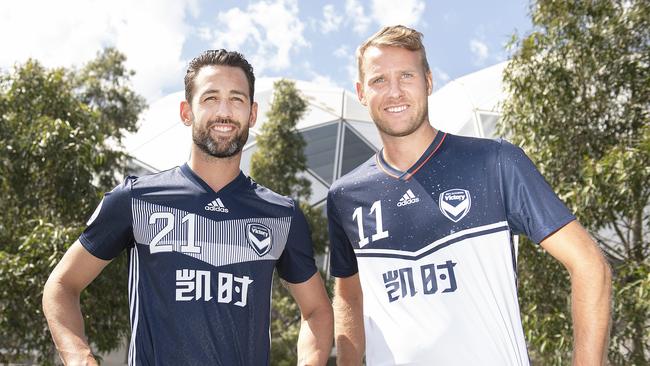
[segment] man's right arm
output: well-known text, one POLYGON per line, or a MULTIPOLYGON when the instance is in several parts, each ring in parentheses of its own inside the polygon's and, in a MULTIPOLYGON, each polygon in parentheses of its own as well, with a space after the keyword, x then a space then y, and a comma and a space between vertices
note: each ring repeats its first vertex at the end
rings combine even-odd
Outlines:
POLYGON ((335 341, 337 353, 337 365, 346 366, 357 366, 362 365, 365 348, 365 339, 363 319, 363 297, 358 273, 351 276, 343 278, 336 278, 333 305, 335 324, 335 341))
POLYGON ((57 350, 64 364, 79 365, 97 365, 84 333, 84 326, 80 306, 80 294, 83 289, 94 280, 110 261, 100 259, 94 256, 83 247, 77 240, 68 250, 49 276, 44 288, 42 303, 44 312, 57 350))

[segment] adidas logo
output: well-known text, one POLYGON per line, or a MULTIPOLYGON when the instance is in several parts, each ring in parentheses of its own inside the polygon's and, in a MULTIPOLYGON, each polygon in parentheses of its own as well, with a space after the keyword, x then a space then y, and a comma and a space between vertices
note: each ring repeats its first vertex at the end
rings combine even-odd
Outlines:
POLYGON ((225 206, 220 199, 221 198, 217 198, 205 206, 205 210, 210 211, 215 211, 220 212, 227 213, 230 211, 225 206))
POLYGON ((409 188, 406 193, 401 197, 397 204, 398 208, 399 207, 419 202, 420 201, 418 197, 417 198, 409 188))

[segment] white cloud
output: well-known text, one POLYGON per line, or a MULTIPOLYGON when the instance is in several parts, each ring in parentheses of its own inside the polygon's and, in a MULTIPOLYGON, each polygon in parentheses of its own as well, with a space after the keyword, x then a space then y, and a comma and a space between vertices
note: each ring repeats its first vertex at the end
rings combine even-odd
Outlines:
POLYGON ((336 49, 333 53, 334 56, 338 58, 348 58, 350 55, 347 45, 342 45, 336 49))
POLYGON ((184 21, 186 11, 193 13, 197 10, 195 0, 180 1, 170 0, 146 0, 135 2, 120 0, 109 2, 97 0, 73 0, 61 2, 51 1, 24 0, 0 3, 0 47, 3 51, 0 55, 0 67, 7 68, 30 57, 38 59, 46 66, 64 66, 79 65, 91 59, 105 46, 114 46, 127 55, 127 67, 136 70, 133 82, 136 91, 151 100, 160 96, 162 89, 173 84, 181 84, 184 61, 180 58, 187 28, 184 21))
POLYGON ((425 1, 409 0, 400 0, 397 2, 394 0, 372 0, 372 11, 373 19, 382 26, 399 24, 409 26, 414 26, 418 24, 421 18, 425 8, 425 1))
POLYGON ((371 18, 365 14, 364 7, 356 0, 346 0, 345 7, 348 20, 346 23, 351 23, 354 31, 358 34, 365 35, 369 27, 371 22, 371 18))
POLYGON ((276 71, 291 67, 291 53, 310 45, 303 37, 304 24, 299 20, 297 0, 277 0, 275 1, 262 1, 248 5, 246 9, 232 8, 224 12, 219 12, 217 16, 218 27, 212 34, 212 45, 216 48, 236 49, 245 52, 252 49, 252 54, 245 55, 255 67, 256 75, 261 76, 267 68, 276 71))
POLYGON ((455 12, 445 12, 442 17, 443 21, 446 23, 452 23, 456 22, 457 18, 457 16, 455 12))
POLYGON ((134 79, 134 85, 149 97, 160 97, 162 86, 181 86, 184 74, 185 62, 182 57, 182 51, 189 28, 183 21, 186 7, 185 2, 170 0, 148 0, 133 2, 127 0, 123 8, 124 16, 115 27, 117 31, 115 42, 116 47, 128 55, 127 65, 138 71, 134 79))
POLYGON ((437 90, 444 85, 450 80, 450 76, 444 71, 441 69, 437 67, 433 67, 431 70, 433 79, 434 87, 434 91, 437 90))
POLYGON ((0 3, 0 45, 2 49, 0 56, 0 64, 4 67, 10 66, 17 62, 21 63, 30 57, 38 59, 47 66, 69 66, 92 58, 102 45, 111 41, 111 32, 106 32, 110 18, 107 14, 111 10, 102 3, 92 4, 83 0, 66 2, 41 2, 34 0, 30 1, 9 1, 0 3))
POLYGON ((214 49, 218 49, 222 48, 231 49, 241 49, 242 45, 250 38, 257 43, 262 41, 261 34, 255 25, 253 14, 247 11, 243 11, 238 8, 232 8, 225 12, 219 12, 215 23, 221 25, 217 28, 211 26, 207 27, 211 30, 209 37, 205 36, 206 40, 210 38, 214 49), (224 29, 222 31, 214 29, 224 29))
POLYGON ((200 10, 201 12, 200 7, 199 0, 187 0, 188 11, 193 18, 197 18, 201 16, 200 10))
POLYGON ((353 61, 346 64, 345 69, 347 73, 350 83, 352 87, 351 89, 354 90, 355 88, 355 84, 358 80, 359 79, 358 70, 356 62, 356 60, 353 61))
POLYGON ((355 90, 355 84, 358 80, 358 67, 356 57, 354 54, 347 54, 342 62, 344 66, 342 69, 345 70, 347 77, 347 83, 345 87, 350 90, 355 90))
POLYGON ((210 41, 212 38, 212 29, 206 26, 205 27, 201 27, 197 28, 195 33, 196 33, 198 38, 203 41, 210 41))
POLYGON ((323 16, 324 20, 320 22, 321 30, 322 33, 326 34, 332 31, 337 31, 339 28, 343 20, 343 16, 337 14, 335 10, 333 5, 329 4, 323 7, 323 16))
POLYGON ((366 10, 359 0, 346 0, 345 4, 346 24, 351 25, 353 30, 360 35, 367 36, 370 26, 373 21, 381 26, 402 24, 408 26, 414 26, 420 23, 423 14, 426 6, 425 1, 411 0, 400 0, 398 4, 393 0, 372 0, 371 6, 370 15, 366 15, 366 10))
POLYGON ((311 82, 320 86, 325 87, 329 87, 336 88, 340 87, 337 84, 331 77, 313 72, 311 75, 311 82))
POLYGON ((482 65, 489 55, 489 51, 488 47, 485 43, 481 41, 476 39, 472 39, 469 44, 470 50, 475 57, 474 63, 478 65, 482 65))
POLYGON ((319 73, 320 72, 315 71, 312 65, 309 61, 303 61, 300 66, 304 71, 306 75, 305 81, 306 80, 323 87, 334 87, 339 88, 338 84, 328 75, 324 75, 319 73))

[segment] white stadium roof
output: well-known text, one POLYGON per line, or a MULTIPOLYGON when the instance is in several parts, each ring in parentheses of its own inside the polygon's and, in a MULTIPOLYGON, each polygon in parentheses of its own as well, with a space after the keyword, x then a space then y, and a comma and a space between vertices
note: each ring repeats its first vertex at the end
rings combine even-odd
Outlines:
POLYGON ((431 122, 436 128, 450 133, 471 136, 493 137, 496 122, 501 112, 500 103, 505 97, 502 82, 502 74, 507 62, 502 62, 451 81, 433 94, 429 99, 429 113, 431 122))
MULTIPOLYGON (((307 176, 312 183, 312 196, 310 203, 320 205, 324 203, 327 191, 332 182, 366 160, 381 148, 381 140, 365 107, 360 104, 355 94, 341 88, 331 87, 303 81, 293 81, 308 103, 307 111, 296 126, 307 142, 305 150, 309 169, 307 176)), ((501 63, 451 81, 429 98, 429 112, 431 123, 440 130, 463 135, 492 137, 495 124, 499 116, 499 103, 503 98, 501 76, 506 63, 501 63)), ((184 92, 180 91, 166 96, 154 102, 141 117, 138 131, 125 137, 124 144, 127 152, 135 158, 134 163, 141 173, 165 170, 184 163, 189 157, 191 142, 191 129, 181 123, 179 115, 180 102, 184 99, 184 92)), ((259 105, 257 124, 252 129, 242 157, 242 171, 249 173, 250 159, 256 148, 256 138, 267 119, 266 114, 273 96, 273 83, 279 79, 263 78, 257 80, 255 98, 259 105)))

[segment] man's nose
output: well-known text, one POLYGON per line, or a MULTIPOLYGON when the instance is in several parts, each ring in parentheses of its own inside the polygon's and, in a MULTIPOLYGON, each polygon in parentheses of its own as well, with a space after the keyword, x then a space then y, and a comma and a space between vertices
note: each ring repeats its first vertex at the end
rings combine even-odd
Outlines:
POLYGON ((401 83, 399 78, 394 78, 390 80, 389 84, 389 88, 388 92, 390 97, 394 98, 398 98, 402 96, 403 95, 403 91, 401 83))
POLYGON ((233 115, 233 111, 231 106, 228 100, 221 100, 218 104, 216 111, 216 116, 219 118, 228 119, 232 119, 233 115))

